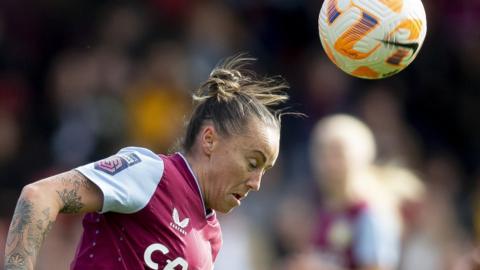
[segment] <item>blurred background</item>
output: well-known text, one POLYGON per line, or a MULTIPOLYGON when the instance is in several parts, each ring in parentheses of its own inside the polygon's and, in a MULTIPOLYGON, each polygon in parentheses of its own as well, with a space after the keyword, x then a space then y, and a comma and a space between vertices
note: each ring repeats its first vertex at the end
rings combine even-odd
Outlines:
MULTIPOLYGON (((229 216, 220 216, 224 234, 224 244, 215 269, 362 269, 341 262, 333 266, 321 266, 324 253, 335 253, 339 258, 363 232, 350 226, 335 231, 342 245, 326 250, 315 241, 319 228, 318 215, 328 206, 321 177, 313 172, 318 160, 311 143, 312 129, 321 118, 339 113, 350 114, 364 122, 373 133, 377 148, 373 163, 380 178, 395 179, 394 191, 400 194, 388 213, 395 213, 396 240, 393 263, 384 269, 475 269, 468 263, 479 259, 475 247, 480 238, 480 16, 480 1, 424 0, 428 23, 427 38, 416 60, 405 70, 389 79, 374 81, 356 79, 343 73, 328 60, 319 42, 317 20, 322 1, 305 0, 205 1, 170 0, 115 1, 1 0, 0 5, 0 248, 2 255, 6 235, 17 197, 25 184, 111 155, 124 146, 133 145, 148 147, 159 153, 168 152, 181 133, 191 105, 190 94, 207 76, 220 59, 238 52, 246 52, 259 59, 253 68, 261 74, 284 76, 290 84, 291 105, 294 110, 308 114, 307 118, 284 117, 280 153, 276 168, 264 177, 261 191, 254 194, 229 216)), ((38 269, 67 269, 81 233, 81 216, 62 216, 58 219, 42 250, 38 269)))

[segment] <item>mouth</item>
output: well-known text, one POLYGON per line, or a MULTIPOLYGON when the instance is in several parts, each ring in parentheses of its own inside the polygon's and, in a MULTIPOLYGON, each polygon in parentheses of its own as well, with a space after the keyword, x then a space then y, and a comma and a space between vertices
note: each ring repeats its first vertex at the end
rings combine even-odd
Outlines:
POLYGON ((242 200, 247 196, 243 195, 239 194, 241 193, 232 193, 231 195, 234 197, 237 204, 237 206, 241 205, 241 200, 242 200))

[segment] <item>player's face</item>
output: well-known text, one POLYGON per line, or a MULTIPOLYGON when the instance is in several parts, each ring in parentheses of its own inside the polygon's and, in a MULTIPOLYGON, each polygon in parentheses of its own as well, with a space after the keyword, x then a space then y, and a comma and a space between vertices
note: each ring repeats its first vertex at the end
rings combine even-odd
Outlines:
POLYGON ((348 154, 345 142, 343 142, 341 138, 334 136, 327 136, 323 134, 321 127, 317 127, 313 134, 313 138, 310 150, 311 150, 311 164, 313 171, 322 190, 323 190, 331 194, 344 190, 349 166, 348 154))
POLYGON ((227 213, 233 208, 240 205, 240 201, 246 197, 249 191, 258 191, 260 187, 262 177, 266 170, 273 166, 277 158, 279 150, 279 129, 267 126, 260 121, 256 119, 251 121, 247 126, 245 134, 237 135, 233 135, 226 137, 219 137, 212 151, 209 163, 208 181, 206 181, 204 189, 205 200, 208 207, 220 212, 227 213))

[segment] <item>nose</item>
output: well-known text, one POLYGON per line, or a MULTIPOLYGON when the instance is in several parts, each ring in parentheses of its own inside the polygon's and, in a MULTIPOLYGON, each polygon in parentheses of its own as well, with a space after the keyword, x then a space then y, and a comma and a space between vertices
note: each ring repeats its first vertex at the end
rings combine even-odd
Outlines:
POLYGON ((254 191, 258 191, 260 188, 262 175, 264 175, 260 172, 255 172, 255 173, 251 175, 251 176, 248 180, 246 184, 249 189, 254 191))

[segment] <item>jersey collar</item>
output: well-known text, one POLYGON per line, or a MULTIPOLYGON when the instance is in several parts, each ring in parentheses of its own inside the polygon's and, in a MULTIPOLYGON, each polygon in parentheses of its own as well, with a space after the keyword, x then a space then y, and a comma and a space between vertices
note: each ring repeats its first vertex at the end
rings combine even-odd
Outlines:
POLYGON ((174 153, 181 158, 182 161, 183 159, 183 164, 186 166, 196 185, 201 198, 203 210, 204 210, 205 216, 207 219, 214 215, 215 215, 215 211, 212 209, 207 209, 205 206, 203 195, 202 191, 201 190, 199 182, 196 176, 187 160, 183 155, 182 153, 178 152, 174 153))

